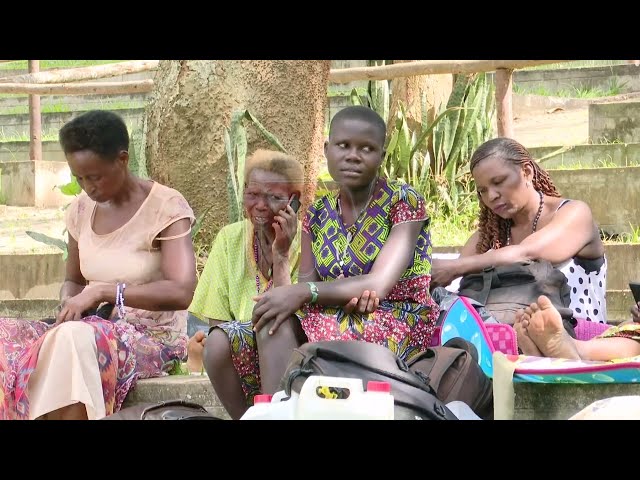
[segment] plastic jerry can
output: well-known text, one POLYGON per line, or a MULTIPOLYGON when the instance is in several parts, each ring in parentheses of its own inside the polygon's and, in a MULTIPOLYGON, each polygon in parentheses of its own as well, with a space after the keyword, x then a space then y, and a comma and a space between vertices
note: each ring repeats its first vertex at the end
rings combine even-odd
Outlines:
POLYGON ((363 383, 361 379, 312 375, 306 380, 302 387, 296 403, 295 414, 295 419, 306 420, 319 420, 323 419, 342 420, 394 420, 394 401, 389 383, 372 381, 367 382, 367 390, 363 390, 363 383))
POLYGON ((272 395, 262 394, 254 396, 254 405, 247 410, 240 420, 290 420, 294 418, 295 405, 297 396, 288 399, 282 390, 272 395))

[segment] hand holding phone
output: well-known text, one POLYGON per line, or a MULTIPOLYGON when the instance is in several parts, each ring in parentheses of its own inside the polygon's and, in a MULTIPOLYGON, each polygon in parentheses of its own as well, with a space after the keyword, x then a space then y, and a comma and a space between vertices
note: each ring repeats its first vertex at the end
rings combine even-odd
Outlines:
POLYGON ((300 205, 299 196, 296 194, 292 194, 292 195, 289 200, 289 204, 294 211, 296 213, 297 213, 300 207, 300 205))

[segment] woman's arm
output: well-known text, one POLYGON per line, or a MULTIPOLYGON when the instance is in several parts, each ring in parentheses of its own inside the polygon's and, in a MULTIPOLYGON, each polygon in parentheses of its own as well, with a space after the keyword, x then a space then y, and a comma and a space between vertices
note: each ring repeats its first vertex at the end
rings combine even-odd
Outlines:
POLYGON ((62 285, 59 296, 62 305, 67 299, 79 294, 85 287, 87 283, 81 272, 80 267, 79 253, 77 241, 68 233, 68 239, 67 250, 68 254, 66 262, 66 268, 65 279, 62 285))
POLYGON ((315 268, 315 263, 312 250, 312 239, 310 234, 302 230, 301 235, 301 257, 298 275, 298 283, 315 282, 319 281, 320 279, 319 275, 315 268))
POLYGON ((546 260, 552 263, 559 263, 567 260, 578 254, 584 247, 590 243, 597 232, 590 209, 586 203, 579 201, 572 201, 556 212, 551 221, 542 228, 526 237, 520 244, 489 251, 483 254, 470 255, 453 260, 438 260, 438 267, 447 269, 457 276, 480 271, 486 267, 497 266, 537 259, 546 260))
MULTIPOLYGON (((197 281, 194 250, 190 233, 177 238, 161 241, 161 267, 164 280, 152 282, 143 285, 127 286, 124 293, 126 306, 153 311, 184 310, 188 308, 192 299, 197 281)), ((170 237, 182 234, 190 229, 190 220, 185 218, 175 222, 160 233, 159 237, 170 237)), ((106 301, 115 303, 116 287, 111 285, 100 286, 100 297, 97 303, 106 301)))
MULTIPOLYGON (((157 281, 142 285, 135 285, 127 286, 124 293, 126 306, 153 311, 176 310, 182 310, 187 309, 192 299, 196 283, 195 257, 191 238, 188 233, 180 237, 161 242, 161 264, 164 280, 157 281)), ((69 298, 65 303, 58 317, 57 323, 72 320, 80 320, 83 312, 104 302, 116 303, 116 285, 97 285, 82 289, 81 293, 69 298)), ((169 237, 183 234, 190 229, 190 219, 179 219, 161 232, 160 236, 169 237)))
POLYGON ((294 241, 298 227, 298 220, 296 214, 290 205, 287 205, 284 210, 280 210, 277 216, 273 217, 275 221, 274 226, 275 236, 272 248, 272 278, 274 287, 291 284, 291 265, 289 256, 291 246, 294 241))
MULTIPOLYGON (((318 296, 317 303, 324 305, 342 305, 354 297, 359 297, 364 290, 375 291, 380 298, 385 298, 396 284, 410 263, 414 255, 416 243, 423 226, 424 221, 415 221, 394 225, 388 237, 368 274, 344 278, 331 282, 317 282, 318 296)), ((311 299, 309 294, 305 301, 311 299)))
MULTIPOLYGON (((417 240, 425 221, 415 221, 394 225, 370 272, 363 275, 339 279, 331 282, 317 282, 318 296, 316 303, 323 305, 343 305, 349 302, 355 297, 359 298, 365 290, 377 292, 378 297, 385 298, 398 281, 413 257, 417 240)), ((306 283, 283 287, 279 287, 256 297, 257 302, 253 312, 252 321, 256 331, 272 320, 276 320, 271 330, 276 330, 278 325, 311 299, 311 291, 306 283)), ((305 264, 308 269, 309 260, 305 258, 305 250, 310 249, 310 243, 305 248, 305 242, 311 242, 303 236, 303 259, 301 263, 301 270, 305 264)))

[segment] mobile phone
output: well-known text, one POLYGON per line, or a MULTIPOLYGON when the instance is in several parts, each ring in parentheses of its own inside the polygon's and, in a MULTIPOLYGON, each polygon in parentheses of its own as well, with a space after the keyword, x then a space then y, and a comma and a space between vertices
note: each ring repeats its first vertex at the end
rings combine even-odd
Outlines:
POLYGON ((292 195, 289 200, 289 204, 294 211, 296 213, 297 213, 300 207, 300 203, 299 198, 297 194, 292 194, 292 195))
POLYGON ((632 293, 635 301, 636 303, 640 303, 640 282, 629 282, 629 286, 632 293))

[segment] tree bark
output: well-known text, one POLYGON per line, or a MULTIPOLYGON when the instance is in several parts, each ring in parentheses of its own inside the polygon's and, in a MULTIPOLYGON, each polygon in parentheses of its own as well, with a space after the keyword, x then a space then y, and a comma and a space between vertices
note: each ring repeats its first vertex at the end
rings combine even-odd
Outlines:
MULTIPOLYGON (((449 74, 441 74, 437 75, 425 75, 397 78, 391 81, 392 102, 390 108, 388 129, 393 128, 391 124, 399 107, 399 101, 403 102, 406 108, 407 122, 412 131, 420 132, 423 112, 426 116, 427 120, 431 124, 442 105, 446 103, 452 91, 453 85, 453 76, 449 74), (424 112, 422 101, 423 96, 425 97, 424 112)), ((393 65, 404 65, 412 61, 402 60, 395 60, 393 65)))
MULTIPOLYGON (((232 114, 239 110, 248 110, 272 133, 277 137, 288 152, 293 155, 303 164, 306 182, 302 206, 308 205, 314 195, 318 170, 322 157, 324 120, 330 61, 246 61, 184 61, 161 61, 155 79, 155 85, 146 114, 146 161, 151 177, 178 190, 187 198, 197 214, 212 206, 201 230, 204 239, 210 240, 227 221, 228 203, 227 182, 228 166, 223 137, 224 128, 229 127, 232 114)), ((248 155, 258 147, 273 148, 254 127, 247 125, 248 155)))

